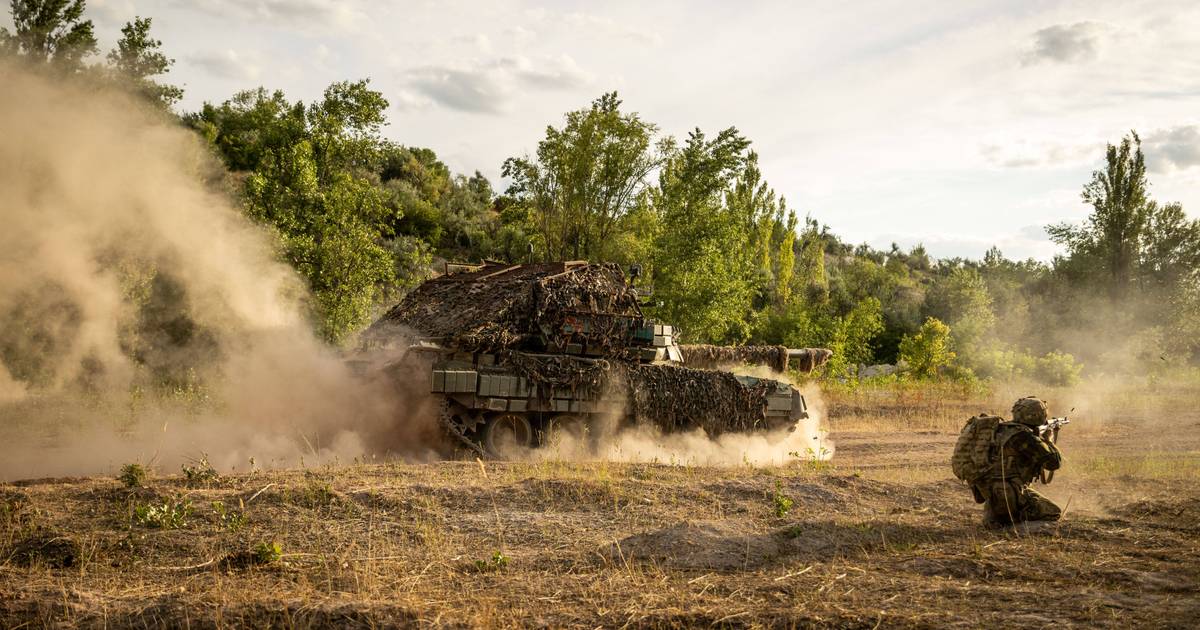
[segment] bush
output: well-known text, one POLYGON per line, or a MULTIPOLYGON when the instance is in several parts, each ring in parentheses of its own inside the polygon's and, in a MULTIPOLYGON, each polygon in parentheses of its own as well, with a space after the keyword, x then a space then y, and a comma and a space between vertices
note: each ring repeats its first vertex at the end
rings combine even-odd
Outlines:
POLYGON ((216 481, 219 477, 218 473, 208 460, 206 455, 202 455, 200 459, 195 461, 193 465, 183 464, 181 468, 188 486, 195 486, 204 485, 216 481))
POLYGON ((994 348, 980 353, 971 363, 973 371, 980 377, 1008 381, 1023 377, 1031 377, 1035 374, 1037 366, 1037 359, 1028 353, 1014 350, 1005 350, 994 348))
POLYGON ((930 317, 914 335, 906 335, 900 343, 900 359, 908 364, 916 378, 931 378, 937 376, 942 368, 946 367, 957 357, 951 349, 950 327, 936 318, 930 317))
POLYGON ((1038 359, 1036 372, 1037 378, 1046 384, 1060 386, 1069 386, 1078 383, 1083 365, 1077 362, 1071 354, 1055 351, 1049 353, 1038 359))
POLYGON ((124 465, 117 479, 130 489, 142 487, 147 479, 148 473, 145 467, 137 463, 132 463, 124 465))
POLYGON ((187 526, 186 517, 190 514, 191 506, 189 501, 175 502, 166 501, 160 505, 146 504, 134 507, 133 520, 138 524, 149 528, 162 529, 177 529, 187 526))

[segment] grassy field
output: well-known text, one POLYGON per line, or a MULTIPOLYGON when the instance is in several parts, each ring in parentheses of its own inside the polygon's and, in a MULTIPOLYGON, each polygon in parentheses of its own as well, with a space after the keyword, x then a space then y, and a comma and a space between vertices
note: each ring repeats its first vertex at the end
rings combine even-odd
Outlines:
POLYGON ((1057 415, 1076 408, 1060 442, 1068 463, 1045 492, 1066 508, 1065 520, 1044 528, 996 532, 984 529, 969 492, 950 477, 947 461, 957 430, 967 416, 982 411, 1004 412, 1025 389, 968 390, 888 387, 831 390, 824 401, 836 450, 833 460, 762 468, 590 462, 375 464, 210 477, 201 467, 190 475, 152 476, 133 489, 113 478, 41 480, 0 484, 0 627, 422 626, 849 627, 1037 626, 1059 624, 1086 627, 1192 627, 1200 612, 1200 392, 1195 385, 1098 385, 1043 393, 1057 415))

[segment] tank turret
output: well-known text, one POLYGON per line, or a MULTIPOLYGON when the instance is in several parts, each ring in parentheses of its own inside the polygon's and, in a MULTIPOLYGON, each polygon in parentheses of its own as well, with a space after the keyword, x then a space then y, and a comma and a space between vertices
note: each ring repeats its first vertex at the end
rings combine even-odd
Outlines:
POLYGON ((441 424, 465 446, 483 456, 500 457, 509 446, 532 448, 546 442, 555 431, 585 427, 605 416, 619 418, 622 422, 652 424, 667 432, 702 426, 709 434, 788 427, 807 416, 805 400, 793 386, 780 381, 735 375, 720 368, 741 364, 764 364, 781 373, 791 368, 807 372, 821 365, 832 353, 823 349, 790 350, 779 346, 680 346, 675 328, 643 316, 639 295, 617 265, 570 262, 516 265, 493 263, 457 267, 417 287, 367 330, 363 340, 370 346, 404 345, 404 361, 420 361, 428 366, 430 393, 442 399, 441 424))

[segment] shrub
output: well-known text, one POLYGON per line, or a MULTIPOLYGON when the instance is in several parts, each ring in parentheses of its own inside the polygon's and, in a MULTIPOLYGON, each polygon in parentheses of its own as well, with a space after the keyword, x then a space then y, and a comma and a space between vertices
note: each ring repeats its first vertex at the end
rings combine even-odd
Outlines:
POLYGON ((129 489, 143 487, 148 475, 146 468, 138 463, 131 463, 123 466, 118 478, 129 489))
POLYGON ((161 505, 147 504, 139 505, 134 508, 133 519, 135 523, 149 528, 162 529, 177 529, 187 526, 186 517, 190 514, 191 504, 187 501, 177 502, 165 501, 161 505))
POLYGON ((1037 378, 1046 384, 1060 386, 1069 386, 1078 383, 1083 366, 1075 360, 1071 354, 1054 351, 1047 354, 1037 360, 1037 378))
POLYGON ((900 359, 908 364, 916 378, 931 378, 937 376, 941 369, 950 364, 957 357, 951 349, 950 327, 937 319, 930 316, 915 334, 905 336, 900 343, 899 351, 900 359))
POLYGON ((220 476, 208 460, 206 455, 202 455, 201 458, 192 465, 185 464, 181 466, 187 485, 192 486, 203 485, 217 480, 220 476))
POLYGON ((1031 377, 1036 373, 1037 359, 1033 356, 1025 352, 994 348, 980 353, 972 362, 972 368, 979 377, 1008 381, 1023 377, 1031 377))

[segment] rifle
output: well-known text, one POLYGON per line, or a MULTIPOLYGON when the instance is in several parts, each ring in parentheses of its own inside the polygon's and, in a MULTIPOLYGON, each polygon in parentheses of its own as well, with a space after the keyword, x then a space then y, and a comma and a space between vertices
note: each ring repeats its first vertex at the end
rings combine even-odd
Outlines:
MULTIPOLYGON (((1050 418, 1046 423, 1041 425, 1034 430, 1045 440, 1051 443, 1056 443, 1059 431, 1064 426, 1071 421, 1066 417, 1050 418)), ((1042 484, 1049 484, 1054 475, 1054 471, 1049 471, 1044 469, 1039 472, 1040 480, 1042 484)))

